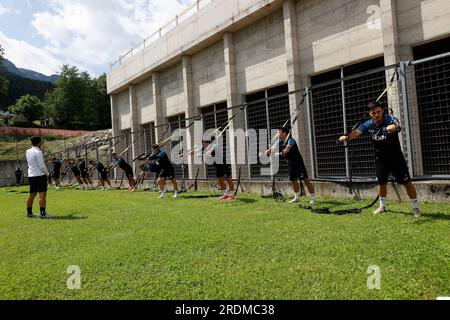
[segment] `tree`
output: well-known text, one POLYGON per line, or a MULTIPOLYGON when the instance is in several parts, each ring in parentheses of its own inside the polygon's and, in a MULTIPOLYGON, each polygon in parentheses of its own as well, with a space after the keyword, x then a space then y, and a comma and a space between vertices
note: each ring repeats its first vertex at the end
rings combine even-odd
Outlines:
POLYGON ((61 128, 74 129, 96 130, 109 128, 111 127, 110 112, 110 100, 106 90, 106 75, 103 75, 96 79, 91 79, 90 75, 86 72, 80 72, 77 67, 73 66, 64 65, 61 70, 59 79, 56 83, 56 88, 51 92, 47 93, 44 103, 46 114, 54 120, 56 126, 61 128))
POLYGON ((7 94, 8 90, 9 81, 5 78, 2 75, 6 73, 6 69, 3 63, 4 51, 0 44, 0 97, 4 96, 7 94))
POLYGON ((28 124, 32 124, 33 121, 40 120, 44 117, 44 108, 42 103, 38 97, 30 95, 25 95, 18 99, 15 105, 9 107, 9 111, 14 114, 20 119, 25 120, 28 124))

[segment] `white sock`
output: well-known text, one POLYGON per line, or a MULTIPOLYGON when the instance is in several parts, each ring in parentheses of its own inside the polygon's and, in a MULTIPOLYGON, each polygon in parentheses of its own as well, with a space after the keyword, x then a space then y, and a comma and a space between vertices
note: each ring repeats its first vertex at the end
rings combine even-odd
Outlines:
POLYGON ((301 192, 297 192, 296 194, 295 192, 295 199, 299 199, 301 195, 301 192))
POLYGON ((380 197, 379 201, 380 199, 380 207, 385 207, 386 205, 386 199, 382 197, 380 197))
POLYGON ((226 189, 224 192, 223 190, 224 195, 228 195, 228 191, 226 189))
POLYGON ((412 205, 413 209, 418 209, 419 207, 419 202, 417 198, 416 199, 412 199, 412 205))
POLYGON ((174 194, 175 196, 178 195, 178 191, 174 191, 174 194))
POLYGON ((311 194, 310 195, 310 200, 314 202, 315 200, 315 194, 313 193, 311 194))

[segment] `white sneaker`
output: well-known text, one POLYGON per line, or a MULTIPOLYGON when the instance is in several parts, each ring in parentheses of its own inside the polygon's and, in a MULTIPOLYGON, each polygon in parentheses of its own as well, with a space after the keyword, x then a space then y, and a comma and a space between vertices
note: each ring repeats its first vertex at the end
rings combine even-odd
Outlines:
POLYGON ((288 202, 290 203, 294 203, 299 202, 299 198, 295 197, 295 198, 288 202))
POLYGON ((178 194, 174 194, 173 198, 179 198, 179 195, 178 194))
POLYGON ((375 215, 387 212, 386 207, 381 207, 381 206, 372 213, 375 215))
POLYGON ((315 200, 310 200, 309 205, 313 206, 314 204, 315 206, 315 200))
POLYGON ((422 214, 419 208, 413 208, 413 214, 415 218, 417 218, 421 217, 422 214))
POLYGON ((56 187, 56 191, 61 191, 61 187, 56 187))
POLYGON ((165 197, 165 195, 163 194, 159 196, 160 199, 164 199, 165 197))
POLYGON ((103 187, 99 190, 104 191, 105 191, 105 188, 103 187))

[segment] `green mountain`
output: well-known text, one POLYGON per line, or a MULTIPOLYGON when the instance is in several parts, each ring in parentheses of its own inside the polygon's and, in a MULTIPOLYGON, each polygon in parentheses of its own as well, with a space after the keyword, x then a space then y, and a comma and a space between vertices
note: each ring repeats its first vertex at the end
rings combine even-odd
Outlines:
POLYGON ((14 63, 6 59, 4 59, 4 61, 3 65, 6 67, 7 71, 20 77, 26 78, 28 79, 41 81, 53 83, 53 84, 58 80, 59 76, 55 75, 47 76, 38 72, 31 70, 21 68, 17 68, 14 63))
POLYGON ((54 84, 50 82, 29 79, 15 74, 7 71, 5 74, 0 72, 0 76, 7 78, 9 81, 9 86, 7 95, 3 97, 0 97, 0 110, 6 110, 8 106, 15 104, 17 99, 26 94, 34 95, 38 97, 43 100, 46 92, 54 89, 54 84))

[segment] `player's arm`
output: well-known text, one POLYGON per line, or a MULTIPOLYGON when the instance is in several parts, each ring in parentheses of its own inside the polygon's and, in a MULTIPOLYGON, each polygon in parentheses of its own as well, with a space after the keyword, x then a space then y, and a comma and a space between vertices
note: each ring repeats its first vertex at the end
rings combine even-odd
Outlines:
POLYGON ((400 122, 397 118, 393 117, 392 118, 391 124, 386 127, 387 132, 388 134, 392 134, 396 132, 400 132, 402 129, 400 123, 400 122))
POLYGON ((356 139, 362 135, 364 133, 358 129, 359 130, 354 130, 349 133, 351 134, 341 136, 339 139, 339 142, 342 143, 349 142, 356 139))

